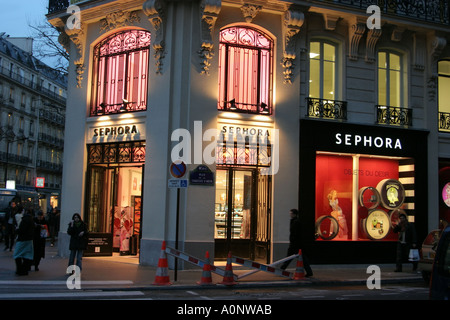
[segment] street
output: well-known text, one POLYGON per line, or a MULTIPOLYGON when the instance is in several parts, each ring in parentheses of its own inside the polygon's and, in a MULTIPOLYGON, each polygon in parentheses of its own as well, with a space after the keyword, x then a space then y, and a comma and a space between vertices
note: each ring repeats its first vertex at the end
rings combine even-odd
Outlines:
POLYGON ((220 289, 212 288, 201 288, 193 290, 154 289, 152 290, 135 288, 115 289, 117 288, 69 290, 64 281, 31 281, 19 283, 12 281, 1 283, 0 292, 0 300, 50 300, 54 299, 63 300, 153 300, 180 300, 241 301, 276 300, 280 301, 301 300, 428 300, 428 287, 421 282, 398 285, 387 285, 377 289, 370 290, 363 286, 353 286, 327 287, 323 286, 309 287, 285 287, 237 289, 220 287, 220 289))

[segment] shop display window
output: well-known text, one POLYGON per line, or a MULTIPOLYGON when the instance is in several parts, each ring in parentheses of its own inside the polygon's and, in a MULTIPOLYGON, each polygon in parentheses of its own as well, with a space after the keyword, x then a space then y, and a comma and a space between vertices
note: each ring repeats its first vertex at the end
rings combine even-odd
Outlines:
POLYGON ((316 156, 315 214, 316 241, 396 241, 398 236, 392 230, 398 219, 398 215, 403 212, 412 215, 414 208, 414 161, 410 158, 399 158, 349 154, 338 154, 318 152, 316 156))

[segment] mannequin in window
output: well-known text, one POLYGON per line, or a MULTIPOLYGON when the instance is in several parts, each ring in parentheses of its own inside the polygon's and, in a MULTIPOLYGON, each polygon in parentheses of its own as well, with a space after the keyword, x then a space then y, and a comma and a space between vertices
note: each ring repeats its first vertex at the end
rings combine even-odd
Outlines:
MULTIPOLYGON (((344 240, 348 239, 348 231, 346 219, 338 203, 337 192, 336 190, 332 190, 328 195, 329 204, 333 211, 331 212, 331 216, 332 216, 338 221, 339 227, 339 232, 336 238, 337 239, 344 240)), ((331 225, 330 235, 332 232, 333 234, 333 229, 332 231, 333 226, 331 225)))

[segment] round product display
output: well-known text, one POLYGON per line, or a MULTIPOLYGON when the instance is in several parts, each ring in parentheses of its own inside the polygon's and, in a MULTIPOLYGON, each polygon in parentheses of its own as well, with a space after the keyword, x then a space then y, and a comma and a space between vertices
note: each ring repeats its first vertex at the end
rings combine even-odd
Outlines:
POLYGON ((400 181, 393 179, 384 179, 378 183, 377 188, 376 188, 380 195, 381 204, 387 209, 391 209, 390 210, 398 208, 404 203, 405 197, 405 191, 404 187, 400 181))
POLYGON ((370 212, 368 216, 363 223, 364 230, 368 238, 374 240, 381 240, 387 236, 390 230, 390 219, 386 212, 379 210, 375 210, 370 212))
POLYGON ((405 214, 406 216, 406 212, 404 210, 400 209, 395 209, 389 212, 390 219, 391 227, 393 229, 398 223, 400 214, 405 214))
POLYGON ((450 183, 448 183, 443 187, 442 192, 442 199, 446 206, 449 207, 450 207, 450 183))
POLYGON ((320 216, 316 221, 315 225, 316 235, 316 239, 319 237, 323 239, 324 240, 331 240, 333 239, 338 235, 339 231, 339 224, 337 220, 333 217, 331 216, 320 216))
POLYGON ((377 208, 380 204, 380 195, 377 189, 373 187, 367 186, 369 187, 364 187, 359 190, 359 199, 360 205, 368 209, 373 209, 377 208))

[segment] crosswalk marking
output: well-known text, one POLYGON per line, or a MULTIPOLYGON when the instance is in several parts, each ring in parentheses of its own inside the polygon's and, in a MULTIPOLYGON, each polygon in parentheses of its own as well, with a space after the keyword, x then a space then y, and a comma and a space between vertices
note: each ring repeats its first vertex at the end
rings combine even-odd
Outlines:
MULTIPOLYGON (((62 285, 66 286, 67 280, 0 280, 0 285, 62 285)), ((133 281, 127 280, 121 280, 99 281, 89 281, 85 280, 85 281, 81 280, 81 285, 129 285, 133 284, 133 281)))
POLYGON ((75 291, 68 291, 64 292, 55 292, 23 293, 16 293, 0 294, 0 299, 23 299, 30 298, 28 299, 43 298, 96 298, 118 296, 142 296, 145 294, 141 291, 97 291, 93 292, 75 291))

